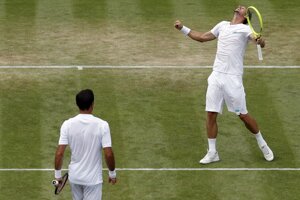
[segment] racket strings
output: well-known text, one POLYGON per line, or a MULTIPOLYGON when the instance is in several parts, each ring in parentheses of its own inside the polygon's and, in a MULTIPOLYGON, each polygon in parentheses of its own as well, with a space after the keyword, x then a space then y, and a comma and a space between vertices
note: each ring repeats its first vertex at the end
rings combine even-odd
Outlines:
POLYGON ((258 15, 254 12, 252 15, 250 22, 251 20, 251 24, 253 28, 256 33, 260 33, 261 32, 261 28, 258 15))
POLYGON ((250 21, 250 24, 249 24, 252 28, 255 33, 257 33, 257 37, 260 37, 260 35, 262 31, 262 22, 258 13, 253 9, 248 9, 248 13, 247 14, 250 21))

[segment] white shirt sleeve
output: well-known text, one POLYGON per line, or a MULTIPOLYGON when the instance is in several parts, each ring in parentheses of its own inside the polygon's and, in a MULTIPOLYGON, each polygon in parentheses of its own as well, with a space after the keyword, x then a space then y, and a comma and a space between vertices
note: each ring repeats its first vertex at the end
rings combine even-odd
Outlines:
POLYGON ((210 32, 216 37, 218 37, 222 26, 227 23, 229 22, 223 21, 221 22, 219 22, 210 32))
POLYGON ((69 144, 68 139, 68 124, 66 120, 62 125, 60 131, 59 145, 67 145, 69 144))
POLYGON ((103 132, 102 143, 102 147, 104 148, 108 147, 112 147, 111 137, 110 130, 108 123, 106 123, 108 122, 104 123, 103 132))
POLYGON ((248 40, 249 40, 253 39, 251 38, 252 36, 252 32, 249 26, 250 25, 245 26, 247 27, 246 30, 247 34, 246 32, 248 40))

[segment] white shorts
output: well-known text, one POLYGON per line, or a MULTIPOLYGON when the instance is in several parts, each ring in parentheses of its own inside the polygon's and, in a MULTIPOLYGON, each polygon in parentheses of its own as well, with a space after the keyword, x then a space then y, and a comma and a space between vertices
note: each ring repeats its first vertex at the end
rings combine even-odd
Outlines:
POLYGON ((206 96, 206 111, 211 112, 216 112, 222 114, 224 102, 227 104, 228 111, 236 113, 237 115, 244 114, 248 113, 246 105, 245 93, 242 80, 242 76, 226 74, 214 71, 213 71, 208 79, 208 86, 206 96))
POLYGON ((71 187, 73 200, 101 200, 102 198, 102 183, 95 185, 88 186, 75 184, 71 183, 70 184, 71 187))

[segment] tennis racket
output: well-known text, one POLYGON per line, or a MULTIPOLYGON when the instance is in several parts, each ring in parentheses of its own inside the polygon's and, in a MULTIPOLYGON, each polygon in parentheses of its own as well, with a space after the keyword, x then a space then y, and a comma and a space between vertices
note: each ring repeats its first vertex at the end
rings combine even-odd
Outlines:
MULTIPOLYGON (((258 9, 253 6, 249 6, 247 9, 246 20, 247 18, 248 23, 254 37, 254 39, 258 40, 262 35, 263 27, 263 22, 262 17, 258 9)), ((260 44, 257 44, 258 58, 259 60, 263 60, 262 52, 260 44)))
POLYGON ((61 181, 53 180, 52 183, 55 187, 55 189, 54 193, 57 195, 62 191, 68 179, 68 173, 65 173, 63 176, 61 181))

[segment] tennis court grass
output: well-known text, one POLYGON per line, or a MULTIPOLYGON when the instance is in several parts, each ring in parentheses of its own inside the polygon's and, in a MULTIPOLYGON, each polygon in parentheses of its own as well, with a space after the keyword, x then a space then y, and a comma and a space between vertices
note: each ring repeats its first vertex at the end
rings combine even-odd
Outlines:
MULTIPOLYGON (((60 126, 64 120, 78 113, 74 101, 74 96, 80 89, 89 88, 94 90, 96 97, 95 114, 110 123, 117 166, 123 168, 199 168, 198 160, 205 154, 207 145, 205 130, 205 114, 204 110, 206 81, 211 69, 85 69, 81 71, 74 69, 0 69, 0 168, 53 168, 54 153, 57 143, 60 126)), ((182 20, 184 24, 195 30, 208 31, 221 20, 230 20, 235 6, 239 4, 250 4, 246 1, 194 0, 84 0, 49 1, 29 0, 0 0, 0 65, 10 66, 17 65, 25 66, 46 65, 143 65, 163 66, 212 65, 216 49, 216 41, 201 44, 186 38, 172 27, 176 19, 182 20)), ((300 168, 299 103, 300 73, 299 69, 246 69, 244 78, 249 111, 257 120, 264 136, 274 151, 276 159, 272 163, 265 162, 252 136, 243 126, 236 116, 226 111, 219 118, 220 133, 218 138, 218 148, 222 161, 209 166, 213 168, 300 168)), ((111 188, 104 184, 103 199, 124 200, 157 200, 220 199, 224 200, 241 199, 299 199, 300 171, 118 171, 119 183, 111 188)), ((245 65, 300 65, 299 42, 299 22, 298 16, 299 0, 283 1, 279 0, 265 1, 254 0, 250 2, 262 12, 265 25, 264 34, 267 45, 263 50, 264 62, 258 62, 255 45, 248 45, 245 61, 245 65)), ((54 173, 45 171, 0 171, 0 199, 17 200, 40 199, 71 199, 69 186, 60 196, 54 196, 50 183, 54 173)), ((63 167, 67 168, 69 151, 63 167)), ((105 180, 108 175, 104 172, 105 180)))
MULTIPOLYGON (((79 89, 92 88, 96 96, 95 115, 102 117, 110 123, 118 168, 194 168, 203 167, 198 164, 199 159, 205 154, 206 145, 204 103, 205 99, 206 79, 211 69, 86 69, 82 70, 70 69, 0 69, 1 103, 1 129, 0 168, 52 168, 54 154, 60 126, 63 121, 78 112, 73 97, 79 89)), ((274 162, 265 162, 254 139, 242 125, 235 115, 227 112, 220 116, 220 132, 218 145, 222 161, 209 166, 215 168, 294 168, 300 166, 299 137, 296 133, 298 126, 299 95, 298 90, 300 83, 298 77, 299 69, 246 69, 245 82, 249 111, 259 122, 261 129, 277 157, 274 162)), ((183 171, 120 171, 119 175, 120 183, 113 187, 104 186, 104 198, 110 193, 112 199, 198 199, 202 197, 206 199, 248 199, 252 197, 256 199, 297 199, 300 195, 296 188, 299 183, 299 171, 278 172, 274 171, 189 172, 183 171)), ((14 199, 29 199, 35 195, 41 199, 55 199, 50 182, 52 178, 52 172, 0 172, 1 199, 9 195, 14 199), (13 188, 26 191, 26 184, 34 188, 33 192, 14 193, 13 188)), ((61 198, 70 198, 68 188, 61 198)), ((67 167, 68 157, 67 155, 64 167, 67 167)))
MULTIPOLYGON (((118 173, 120 178, 118 185, 110 186, 104 183, 103 190, 103 199, 123 200, 134 199, 144 199, 148 200, 159 199, 213 199, 232 199, 236 200, 243 199, 273 199, 277 200, 286 199, 296 200, 300 197, 296 187, 299 182, 299 174, 292 172, 236 172, 183 172, 185 171, 177 172, 173 171, 169 172, 162 171, 158 172, 142 172, 123 171, 118 173)), ((1 192, 0 197, 3 199, 18 199, 22 200, 33 199, 43 199, 47 200, 64 199, 71 199, 71 193, 68 185, 58 197, 54 195, 52 189, 49 185, 49 181, 52 177, 52 173, 44 171, 42 176, 40 172, 17 172, 12 174, 11 172, 0 172, 0 178, 7 180, 7 184, 1 187, 1 192)))
MULTIPOLYGON (((249 4, 249 2, 238 2, 234 0, 224 1, 216 0, 206 1, 186 0, 166 0, 162 1, 128 0, 119 1, 91 0, 46 1, 30 0, 24 2, 20 0, 1 0, 0 5, 0 35, 1 65, 212 65, 216 48, 216 41, 202 44, 186 38, 172 26, 176 19, 182 20, 184 24, 196 30, 203 31, 208 31, 221 20, 231 20, 234 7, 241 3, 249 4)), ((283 1, 279 0, 265 1, 254 0, 250 2, 261 11, 265 24, 264 34, 267 44, 263 52, 265 58, 263 62, 258 62, 255 45, 249 45, 245 61, 246 65, 299 65, 299 51, 296 47, 300 46, 298 37, 300 24, 297 16, 297 12, 300 5, 299 1, 283 1), (288 34, 288 39, 282 38, 288 34)))

